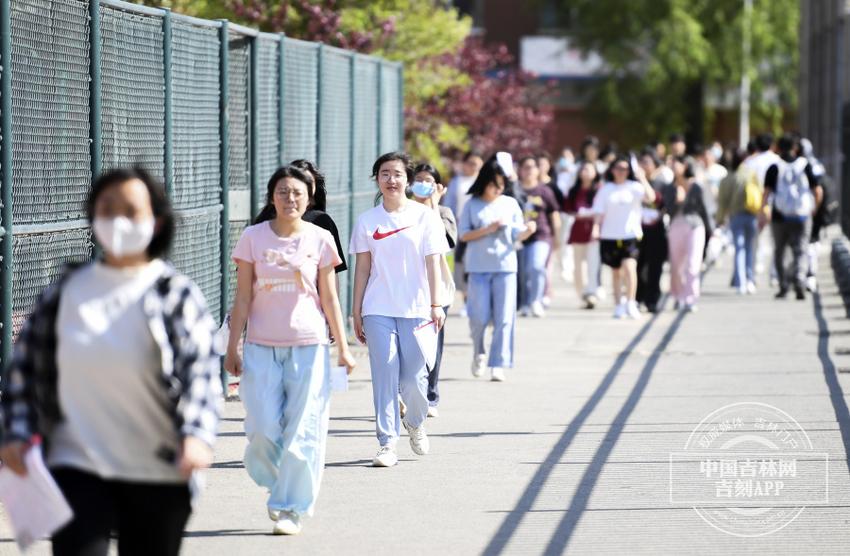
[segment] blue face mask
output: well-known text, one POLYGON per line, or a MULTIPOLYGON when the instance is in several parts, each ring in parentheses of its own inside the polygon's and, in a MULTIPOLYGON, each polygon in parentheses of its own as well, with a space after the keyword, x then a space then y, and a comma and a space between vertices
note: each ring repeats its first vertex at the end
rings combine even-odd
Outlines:
POLYGON ((434 183, 426 182, 414 182, 411 187, 411 190, 414 196, 425 199, 426 198, 430 198, 433 194, 435 190, 436 186, 434 183))

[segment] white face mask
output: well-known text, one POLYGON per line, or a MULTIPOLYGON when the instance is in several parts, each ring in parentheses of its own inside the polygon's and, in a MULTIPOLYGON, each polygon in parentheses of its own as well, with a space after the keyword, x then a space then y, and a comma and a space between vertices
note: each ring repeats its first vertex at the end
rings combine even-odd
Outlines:
POLYGON ((153 237, 155 222, 154 218, 137 221, 122 216, 114 218, 95 218, 92 227, 96 240, 106 252, 115 257, 134 256, 144 253, 150 244, 153 237))

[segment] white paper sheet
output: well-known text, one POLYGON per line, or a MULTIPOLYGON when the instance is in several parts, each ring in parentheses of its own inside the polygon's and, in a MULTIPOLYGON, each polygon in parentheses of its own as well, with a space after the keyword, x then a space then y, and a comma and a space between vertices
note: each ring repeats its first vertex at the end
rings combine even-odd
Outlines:
POLYGON ((73 516, 73 512, 44 464, 40 446, 32 446, 25 456, 27 475, 23 477, 16 475, 8 467, 0 468, 0 501, 9 516, 19 548, 23 551, 35 542, 51 535, 71 520, 73 516))
POLYGON ((344 366, 332 366, 330 374, 330 383, 332 392, 343 392, 348 391, 348 377, 347 368, 344 366))
POLYGON ((429 369, 433 368, 436 361, 438 333, 435 323, 431 321, 421 325, 414 330, 415 337, 429 369))

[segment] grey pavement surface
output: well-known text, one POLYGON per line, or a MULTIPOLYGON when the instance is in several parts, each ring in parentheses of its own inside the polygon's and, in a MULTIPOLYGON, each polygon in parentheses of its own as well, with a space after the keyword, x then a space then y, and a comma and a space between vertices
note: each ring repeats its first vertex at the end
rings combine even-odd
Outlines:
MULTIPOLYGON (((831 276, 826 245, 821 256, 821 293, 802 302, 791 299, 776 302, 765 285, 755 296, 738 297, 728 287, 731 261, 728 255, 706 275, 700 312, 688 314, 673 311, 670 302, 663 313, 633 321, 613 321, 610 301, 595 311, 580 310, 573 289, 561 284, 546 319, 521 319, 517 336, 517 364, 503 384, 473 378, 468 371, 471 348, 465 320, 454 314, 449 320, 442 386, 441 417, 427 421, 432 453, 424 458, 413 455, 404 437, 399 445, 400 464, 392 469, 369 468, 376 446, 367 360, 363 351, 349 392, 334 395, 325 476, 315 516, 306 520, 302 535, 292 538, 272 537, 263 491, 250 481, 240 461, 244 447, 241 403, 228 403, 213 470, 209 472, 207 490, 187 529, 184 555, 347 554, 533 554, 552 553, 589 554, 850 554, 850 478, 845 447, 850 445, 850 419, 846 404, 850 375, 842 373, 850 364, 850 324, 831 276), (813 451, 829 453, 828 474, 814 460, 797 463, 804 491, 820 492, 828 480, 828 501, 807 506, 798 517, 776 533, 754 538, 733 536, 710 527, 687 502, 670 503, 670 452, 682 451, 695 427, 709 414, 727 404, 758 401, 786 411, 809 434, 813 451)), ((16 554, 5 520, 0 526, 0 554, 16 554)), ((48 554, 49 546, 42 542, 32 554, 48 554)))

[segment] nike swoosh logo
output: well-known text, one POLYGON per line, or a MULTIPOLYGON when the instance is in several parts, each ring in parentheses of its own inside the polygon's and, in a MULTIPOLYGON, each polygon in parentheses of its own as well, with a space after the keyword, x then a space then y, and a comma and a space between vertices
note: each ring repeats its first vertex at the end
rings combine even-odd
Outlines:
POLYGON ((379 232, 377 228, 372 236, 374 240, 381 240, 391 236, 398 233, 411 227, 411 226, 401 228, 383 233, 379 232))

